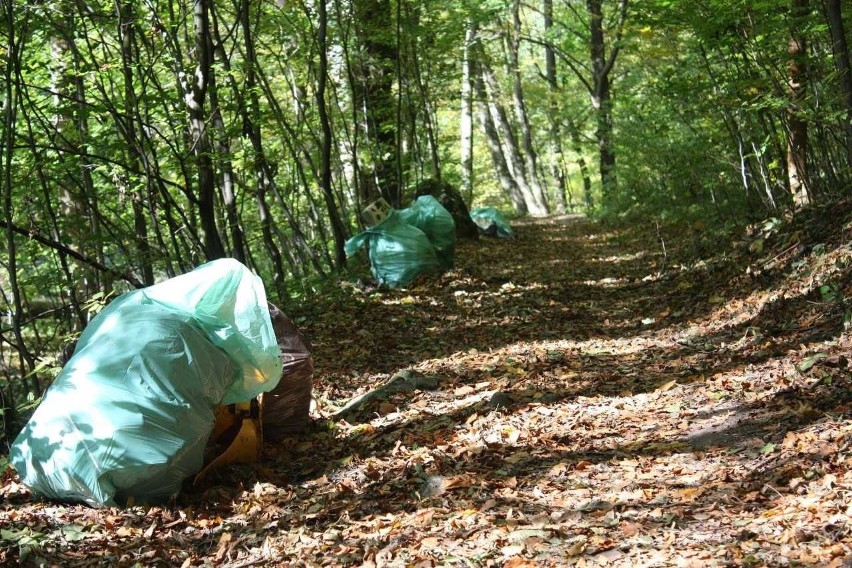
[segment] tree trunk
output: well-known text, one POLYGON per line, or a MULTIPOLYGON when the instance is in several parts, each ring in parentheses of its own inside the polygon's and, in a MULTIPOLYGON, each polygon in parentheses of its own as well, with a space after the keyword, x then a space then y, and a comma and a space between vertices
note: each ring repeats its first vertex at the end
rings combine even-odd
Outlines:
POLYGON ((357 63, 356 103, 363 112, 362 124, 365 131, 365 139, 372 143, 370 172, 361 178, 364 201, 371 201, 380 195, 395 207, 400 205, 401 180, 397 178, 399 165, 390 157, 397 155, 396 142, 400 125, 396 123, 395 116, 397 105, 393 92, 395 70, 399 55, 396 49, 396 34, 392 26, 390 0, 353 0, 360 44, 363 48, 362 60, 357 63))
POLYGON ((807 165, 808 141, 808 127, 802 107, 807 90, 806 45, 804 34, 805 21, 810 11, 809 0, 791 0, 791 37, 788 44, 788 54, 790 58, 788 69, 788 86, 789 108, 788 112, 789 128, 787 144, 787 164, 789 185, 795 209, 801 208, 811 203, 811 191, 809 185, 807 165))
POLYGON ((592 192, 592 185, 589 167, 584 157, 581 137, 579 129, 570 116, 566 121, 568 131, 574 151, 578 156, 577 161, 581 176, 583 185, 583 197, 586 209, 590 212, 594 207, 594 200, 592 192))
MULTIPOLYGON (((421 65, 420 49, 418 49, 421 38, 417 37, 412 39, 411 53, 412 69, 421 99, 423 118, 429 149, 429 158, 430 174, 433 179, 441 180, 441 170, 438 139, 439 135, 438 121, 430 93, 427 73, 427 81, 424 81, 421 65)), ((419 10, 412 17, 419 18, 419 10)))
MULTIPOLYGON (((218 87, 215 75, 210 74, 208 87, 211 110, 211 123, 216 145, 216 152, 220 166, 221 182, 220 192, 225 215, 225 225, 227 230, 223 233, 226 239, 230 236, 230 256, 245 264, 248 257, 246 241, 239 217, 234 170, 233 169, 230 135, 224 122, 219 101, 218 87)), ((222 49, 222 42, 220 38, 217 15, 215 10, 210 13, 212 37, 216 39, 215 45, 211 42, 213 49, 212 58, 217 49, 222 49)))
MULTIPOLYGON (((23 309, 18 281, 18 265, 17 250, 13 225, 13 195, 14 181, 12 176, 13 160, 16 139, 15 130, 19 92, 16 76, 20 71, 20 64, 16 32, 18 28, 15 18, 15 9, 11 1, 0 4, 5 26, 6 43, 4 57, 3 106, 2 140, 0 140, 0 174, 3 190, 3 210, 6 232, 6 270, 9 281, 9 291, 12 296, 12 327, 20 364, 20 375, 25 376, 35 368, 35 359, 28 349, 23 334, 21 319, 23 309)), ((34 395, 41 394, 30 388, 34 395)), ((11 385, 11 376, 8 381, 11 385)))
MULTIPOLYGON (((72 51, 74 16, 71 5, 65 1, 58 1, 53 7, 63 20, 64 28, 51 37, 51 89, 54 103, 53 126, 53 146, 57 153, 56 163, 61 169, 58 173, 56 181, 59 187, 59 213, 65 222, 62 228, 57 221, 49 191, 45 190, 46 205, 50 210, 50 225, 54 240, 68 239, 76 250, 91 239, 86 230, 87 206, 86 196, 74 184, 79 166, 79 148, 80 138, 75 117, 76 106, 75 71, 72 60, 72 51)), ((78 331, 86 326, 86 318, 78 299, 80 290, 85 293, 93 278, 86 268, 73 270, 65 254, 59 252, 59 261, 67 284, 61 295, 70 302, 76 319, 71 328, 78 331)), ((45 186, 54 182, 48 180, 45 186)))
POLYGON ((341 46, 342 62, 339 57, 332 60, 332 66, 337 72, 338 93, 344 84, 348 87, 348 101, 342 102, 339 99, 343 98, 338 94, 338 104, 342 106, 347 102, 349 109, 349 118, 352 125, 351 130, 343 130, 349 136, 339 136, 338 140, 344 173, 351 186, 351 200, 356 211, 362 210, 366 205, 362 200, 366 193, 362 188, 361 171, 359 157, 360 130, 359 125, 358 92, 357 81, 353 67, 350 48, 351 40, 351 31, 354 18, 350 2, 350 12, 345 15, 342 9, 341 0, 334 0, 335 18, 338 23, 339 36, 336 43, 341 46))
MULTIPOLYGON (((118 33, 121 45, 123 86, 124 90, 123 127, 128 148, 128 161, 134 170, 141 171, 138 155, 140 154, 140 145, 136 135, 136 95, 133 83, 133 35, 135 28, 133 17, 133 5, 131 1, 123 0, 118 5, 118 33)), ((132 189, 130 196, 134 222, 135 236, 138 257, 137 261, 146 285, 154 284, 154 279, 144 202, 145 196, 141 189, 132 189)))
POLYGON ((826 14, 831 33, 833 51, 840 87, 843 107, 846 115, 843 119, 847 158, 847 168, 852 169, 852 67, 841 11, 841 0, 826 0, 826 14))
POLYGON ((484 131, 486 144, 488 147, 499 183, 510 199, 516 212, 520 215, 525 215, 528 211, 525 199, 516 179, 511 172, 497 128, 496 128, 481 73, 475 69, 473 81, 479 100, 478 117, 484 131))
POLYGON ((471 67, 471 56, 476 35, 476 23, 472 20, 468 20, 463 49, 461 88, 460 139, 461 193, 467 198, 469 204, 472 199, 474 185, 473 154, 473 95, 471 67))
POLYGON ((480 48, 477 64, 482 87, 482 99, 487 108, 502 148, 502 152, 509 170, 523 197, 527 211, 534 215, 544 215, 548 212, 537 199, 526 178, 526 169, 517 140, 504 108, 499 102, 499 89, 496 79, 485 55, 484 50, 480 48))
POLYGON ((326 105, 326 88, 328 73, 327 40, 328 18, 327 13, 326 0, 318 0, 319 19, 317 33, 319 56, 318 81, 316 91, 317 107, 322 130, 321 153, 321 169, 320 182, 325 200, 334 239, 335 257, 335 263, 338 268, 343 268, 346 263, 346 257, 344 249, 346 234, 334 197, 332 183, 331 160, 331 153, 333 138, 331 127, 326 105))
MULTIPOLYGON (((605 201, 615 196, 617 191, 616 158, 612 138, 613 129, 612 116, 612 106, 609 75, 618 49, 617 45, 612 47, 610 61, 606 56, 606 47, 603 27, 602 0, 587 0, 586 4, 589 17, 591 60, 592 65, 593 87, 591 98, 597 121, 596 136, 598 144, 603 199, 605 201)), ((627 0, 622 0, 621 5, 622 22, 626 10, 627 0)))
POLYGON ((555 200, 557 212, 562 213, 566 212, 566 184, 564 168, 562 166, 564 160, 558 114, 559 107, 558 100, 558 87, 555 52, 549 37, 553 24, 553 0, 543 0, 543 11, 545 40, 545 70, 549 93, 548 108, 548 120, 550 128, 550 136, 549 147, 550 151, 549 162, 551 175, 556 183, 555 200))
POLYGON ((549 213, 549 207, 541 181, 538 174, 537 154, 533 145, 532 132, 524 98, 519 59, 521 29, 520 10, 520 0, 515 0, 513 6, 513 22, 511 42, 508 52, 509 52, 510 67, 513 79, 513 99, 517 121, 520 127, 524 152, 524 164, 526 172, 526 178, 539 215, 549 213))
POLYGON ((185 101, 189 114, 189 131, 198 170, 198 210, 202 229, 205 254, 208 260, 224 257, 225 251, 216 226, 215 203, 216 188, 213 162, 211 157, 212 149, 206 123, 205 104, 210 77, 212 70, 211 64, 212 50, 209 20, 209 0, 194 0, 194 11, 195 48, 197 63, 193 76, 184 78, 185 101))

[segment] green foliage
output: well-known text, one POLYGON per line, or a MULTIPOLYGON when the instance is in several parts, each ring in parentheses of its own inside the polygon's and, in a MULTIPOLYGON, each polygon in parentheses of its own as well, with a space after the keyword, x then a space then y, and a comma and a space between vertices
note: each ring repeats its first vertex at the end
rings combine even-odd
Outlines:
POLYGON ((822 300, 825 303, 834 303, 842 300, 843 298, 841 290, 837 282, 830 281, 825 284, 819 286, 818 290, 822 300))

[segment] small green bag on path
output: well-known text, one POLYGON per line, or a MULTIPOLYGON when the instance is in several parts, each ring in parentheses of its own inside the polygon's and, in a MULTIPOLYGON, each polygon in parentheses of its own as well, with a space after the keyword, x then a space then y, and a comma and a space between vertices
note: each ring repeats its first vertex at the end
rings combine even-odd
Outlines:
POLYGON ((510 239, 515 236, 510 226, 500 212, 495 207, 484 207, 475 209, 471 213, 471 217, 480 229, 480 233, 487 236, 495 236, 506 239, 510 239))
POLYGON ((407 285, 419 275, 437 272, 440 266, 435 250, 425 233, 416 227, 402 221, 398 211, 392 209, 385 219, 348 240, 345 244, 345 251, 348 256, 352 256, 367 243, 372 272, 377 281, 392 288, 399 288, 407 285))
POLYGON ((416 227, 425 233, 434 248, 441 267, 447 269, 452 268, 454 264, 454 254, 456 242, 455 221, 447 209, 434 197, 430 195, 424 195, 417 198, 410 207, 398 211, 402 221, 416 227))
POLYGON ((275 387, 281 375, 282 364, 261 280, 233 259, 219 259, 188 273, 144 289, 125 293, 102 310, 83 331, 72 356, 11 448, 10 461, 33 494, 64 501, 82 501, 93 506, 111 506, 129 501, 154 502, 165 500, 179 492, 182 482, 199 471, 203 464, 204 450, 214 425, 213 411, 217 406, 248 400, 275 387))

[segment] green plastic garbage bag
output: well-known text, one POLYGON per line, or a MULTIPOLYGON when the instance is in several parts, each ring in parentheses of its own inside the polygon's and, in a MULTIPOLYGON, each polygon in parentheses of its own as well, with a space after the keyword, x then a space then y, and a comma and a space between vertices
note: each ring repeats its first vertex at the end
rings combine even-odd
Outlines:
POLYGON ((480 229, 480 233, 487 236, 495 236, 507 239, 513 238, 513 231, 500 212, 495 207, 485 207, 474 209, 471 213, 471 217, 480 229))
POLYGON ((82 501, 93 506, 115 505, 132 499, 137 502, 158 502, 177 494, 184 480, 198 472, 203 465, 204 449, 214 425, 213 411, 218 405, 247 400, 274 387, 280 378, 282 365, 261 281, 236 260, 224 259, 208 263, 189 273, 119 297, 98 314, 83 331, 72 356, 11 448, 10 461, 32 493, 61 501, 82 501))
POLYGON ((454 261, 454 252, 456 243, 455 222, 448 210, 432 195, 424 195, 417 198, 411 206, 405 209, 399 210, 399 214, 402 221, 416 227, 425 233, 434 248, 441 267, 448 269, 453 267, 454 261))
POLYGON ((392 209, 385 219, 348 240, 345 244, 346 255, 352 256, 367 243, 372 273, 379 283, 394 288, 404 287, 419 275, 436 272, 440 267, 434 248, 425 233, 419 229, 402 221, 398 211, 392 209))

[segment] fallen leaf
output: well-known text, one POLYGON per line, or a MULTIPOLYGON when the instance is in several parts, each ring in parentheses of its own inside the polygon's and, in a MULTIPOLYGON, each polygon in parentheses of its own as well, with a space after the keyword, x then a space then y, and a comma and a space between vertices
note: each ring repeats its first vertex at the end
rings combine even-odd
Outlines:
POLYGON ((217 547, 217 551, 214 558, 216 562, 221 563, 225 558, 227 554, 233 539, 232 533, 225 532, 220 536, 217 547))

